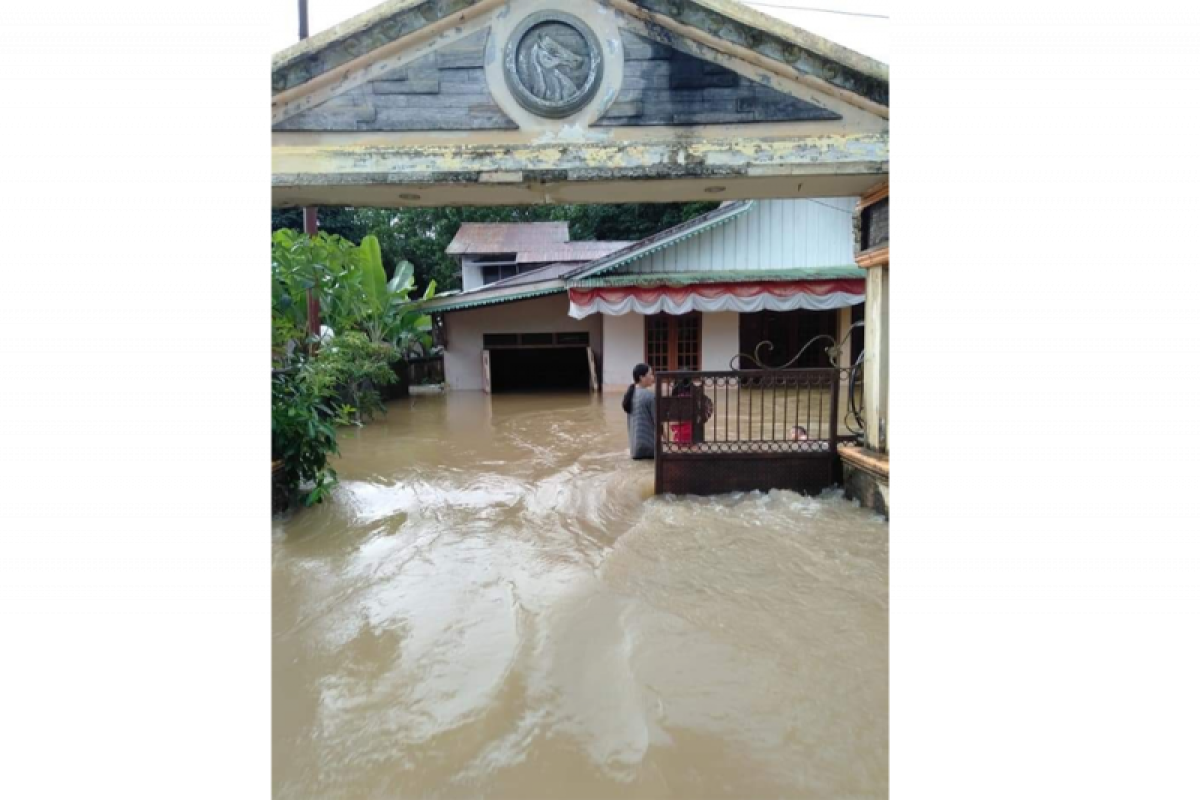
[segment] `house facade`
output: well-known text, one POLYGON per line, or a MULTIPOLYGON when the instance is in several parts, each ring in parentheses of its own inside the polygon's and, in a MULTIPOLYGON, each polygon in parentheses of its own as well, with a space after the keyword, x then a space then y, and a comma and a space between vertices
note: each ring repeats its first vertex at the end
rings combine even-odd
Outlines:
MULTIPOLYGON (((464 290, 429 300, 426 308, 437 317, 445 351, 446 386, 449 390, 506 392, 543 390, 624 391, 634 365, 644 361, 658 370, 722 370, 753 365, 737 356, 756 352, 764 366, 782 366, 815 336, 824 334, 853 343, 840 354, 845 367, 863 345, 850 329, 862 313, 867 273, 856 265, 853 226, 856 197, 731 201, 693 220, 634 243, 569 243, 551 229, 487 231, 491 248, 508 247, 507 252, 483 252, 481 232, 468 230, 452 254, 464 256, 464 290), (523 257, 535 267, 523 270, 517 255, 506 278, 494 272, 468 279, 467 270, 486 269, 490 258, 519 252, 511 244, 542 237, 543 254, 523 257), (585 262, 548 259, 569 255, 570 246, 598 255, 585 262)), ((823 345, 810 347, 792 367, 828 366, 823 345)))
POLYGON ((507 223, 463 223, 445 252, 456 258, 460 266, 463 289, 469 291, 507 279, 530 273, 552 264, 582 265, 628 246, 631 242, 609 241, 569 241, 568 222, 507 223))

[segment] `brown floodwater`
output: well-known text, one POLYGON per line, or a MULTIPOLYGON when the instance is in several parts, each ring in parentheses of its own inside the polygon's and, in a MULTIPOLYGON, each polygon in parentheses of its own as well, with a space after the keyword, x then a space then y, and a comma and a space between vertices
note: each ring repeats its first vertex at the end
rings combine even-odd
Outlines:
POLYGON ((887 523, 834 493, 810 499, 786 491, 700 498, 652 497, 653 464, 629 460, 624 415, 615 396, 456 394, 393 402, 384 418, 341 434, 340 485, 326 504, 275 518, 273 534, 273 783, 278 798, 883 798, 888 791, 887 523))

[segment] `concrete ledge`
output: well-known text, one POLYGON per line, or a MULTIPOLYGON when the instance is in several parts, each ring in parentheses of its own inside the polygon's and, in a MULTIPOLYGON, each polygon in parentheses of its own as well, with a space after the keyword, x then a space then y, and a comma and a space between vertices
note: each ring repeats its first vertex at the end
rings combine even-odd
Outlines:
POLYGON ((889 476, 889 455, 857 446, 851 446, 840 449, 839 453, 844 462, 848 462, 860 470, 867 472, 887 483, 889 476))
POLYGON ((846 497, 856 500, 864 507, 871 509, 889 519, 889 458, 887 454, 858 447, 847 447, 839 451, 842 464, 844 493, 846 497))
POLYGON ((411 385, 409 391, 410 395, 436 395, 443 394, 446 390, 445 384, 422 384, 418 385, 411 385))

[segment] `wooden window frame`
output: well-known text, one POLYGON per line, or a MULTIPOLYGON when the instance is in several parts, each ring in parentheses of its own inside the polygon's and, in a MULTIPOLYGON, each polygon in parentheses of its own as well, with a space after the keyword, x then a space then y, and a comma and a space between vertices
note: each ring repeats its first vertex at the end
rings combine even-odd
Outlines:
POLYGON ((656 372, 692 372, 679 370, 679 320, 696 319, 696 372, 700 372, 704 367, 704 314, 696 311, 681 317, 671 314, 660 314, 648 315, 644 324, 643 347, 644 362, 655 368, 656 372), (650 327, 656 318, 668 320, 667 331, 667 368, 663 371, 650 360, 650 327))

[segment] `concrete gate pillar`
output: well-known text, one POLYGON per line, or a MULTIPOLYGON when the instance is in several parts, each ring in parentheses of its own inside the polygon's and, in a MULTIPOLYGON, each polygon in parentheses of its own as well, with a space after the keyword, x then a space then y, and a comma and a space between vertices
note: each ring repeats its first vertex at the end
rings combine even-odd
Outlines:
POLYGON ((887 453, 889 335, 888 330, 889 284, 889 268, 885 265, 869 268, 866 284, 864 381, 864 405, 866 428, 866 444, 869 449, 887 453))

